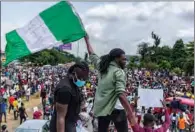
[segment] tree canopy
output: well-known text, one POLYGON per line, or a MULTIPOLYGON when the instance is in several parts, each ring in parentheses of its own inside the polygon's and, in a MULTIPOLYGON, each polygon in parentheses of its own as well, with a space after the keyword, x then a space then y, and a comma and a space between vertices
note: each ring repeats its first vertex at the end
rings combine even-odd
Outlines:
POLYGON ((19 60, 22 62, 31 62, 38 65, 45 65, 49 64, 52 65, 56 65, 62 63, 66 63, 74 61, 77 61, 81 59, 79 58, 74 56, 74 55, 64 51, 60 51, 55 49, 47 49, 42 51, 41 51, 31 55, 24 57, 19 60))
POLYGON ((181 74, 181 72, 185 72, 187 76, 188 75, 193 75, 194 73, 194 41, 188 42, 189 43, 184 43, 182 39, 178 39, 172 47, 166 45, 160 46, 161 38, 153 32, 152 31, 151 36, 154 41, 152 44, 147 42, 143 42, 138 45, 138 54, 141 56, 137 56, 137 57, 140 62, 138 66, 137 63, 134 62, 135 56, 131 56, 128 66, 130 69, 135 68, 144 67, 151 70, 159 69, 163 70, 164 69, 171 71, 177 74, 181 74))

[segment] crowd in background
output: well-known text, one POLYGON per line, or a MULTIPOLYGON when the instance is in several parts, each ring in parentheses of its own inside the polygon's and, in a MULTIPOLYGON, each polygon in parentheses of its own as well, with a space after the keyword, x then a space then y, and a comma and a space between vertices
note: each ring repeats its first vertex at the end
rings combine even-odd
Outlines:
MULTIPOLYGON (((37 107, 34 108, 33 119, 50 119, 53 111, 53 99, 55 87, 61 78, 62 79, 66 74, 69 67, 63 66, 50 66, 40 67, 24 66, 26 67, 19 68, 11 67, 2 69, 1 74, 0 102, 0 122, 7 122, 7 114, 12 114, 15 120, 20 120, 20 124, 25 121, 28 117, 25 107, 25 102, 31 101, 31 95, 38 93, 41 99, 42 104, 41 109, 37 107)), ((186 104, 182 104, 176 97, 189 98, 189 99, 193 98, 194 92, 194 77, 180 76, 165 70, 159 71, 151 71, 144 69, 138 69, 136 70, 126 70, 127 79, 126 94, 129 101, 132 107, 137 118, 138 123, 141 124, 145 113, 149 113, 153 114, 156 118, 156 128, 162 125, 165 120, 165 114, 162 108, 147 108, 138 106, 137 101, 139 99, 138 94, 138 88, 159 89, 163 89, 164 93, 164 98, 173 97, 173 101, 167 102, 167 106, 169 110, 169 114, 171 122, 170 129, 171 132, 176 132, 178 129, 180 132, 187 131, 192 132, 193 130, 194 115, 193 114, 194 108, 186 104)), ((98 80, 97 73, 94 69, 90 71, 89 79, 85 86, 82 90, 84 101, 80 115, 80 121, 78 121, 78 127, 81 126, 87 129, 90 122, 92 125, 95 132, 97 128, 97 122, 93 114, 93 102, 98 80)), ((111 123, 110 127, 110 131, 115 131, 111 123)), ((131 130, 130 125, 129 128, 131 130)))

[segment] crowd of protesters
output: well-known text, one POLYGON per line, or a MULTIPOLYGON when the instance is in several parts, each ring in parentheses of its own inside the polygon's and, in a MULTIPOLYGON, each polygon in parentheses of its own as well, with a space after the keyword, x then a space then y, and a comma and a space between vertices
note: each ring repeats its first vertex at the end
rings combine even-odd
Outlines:
POLYGON ((67 68, 63 68, 59 66, 53 67, 48 66, 44 67, 22 66, 14 66, 7 68, 3 68, 1 71, 1 78, 0 99, 0 123, 7 123, 7 115, 12 113, 14 121, 15 120, 20 120, 20 124, 25 121, 28 117, 25 107, 25 102, 29 102, 31 100, 31 96, 36 94, 42 98, 43 110, 35 109, 37 108, 34 109, 33 118, 35 119, 40 118, 37 113, 41 113, 41 115, 47 115, 47 106, 45 102, 45 98, 47 97, 51 97, 52 95, 52 90, 59 80, 60 80, 61 76, 64 76, 67 68))
MULTIPOLYGON (((177 130, 180 132, 186 131, 193 132, 193 125, 194 120, 193 111, 194 109, 186 104, 179 103, 182 102, 175 97, 179 96, 183 98, 193 98, 192 95, 194 95, 194 78, 190 77, 183 76, 179 76, 175 74, 165 70, 159 71, 151 71, 144 69, 138 69, 136 70, 126 70, 127 81, 126 92, 127 97, 133 109, 133 111, 137 119, 137 123, 141 125, 146 125, 150 122, 154 122, 156 129, 160 126, 169 119, 170 123, 169 130, 172 132, 176 132, 177 130), (166 103, 166 108, 168 112, 168 119, 166 113, 163 108, 148 108, 142 107, 137 105, 138 95, 138 88, 160 89, 164 89, 164 98, 173 97, 173 101, 166 103), (182 96, 177 94, 179 92, 184 94, 182 96), (191 94, 191 96, 187 95, 191 94)), ((39 92, 42 104, 42 112, 38 108, 34 108, 33 119, 46 119, 50 120, 53 112, 54 92, 56 86, 61 79, 67 74, 68 68, 66 67, 64 68, 56 66, 42 67, 29 67, 17 68, 8 68, 2 69, 1 74, 0 104, 1 111, 0 112, 0 122, 7 123, 7 114, 13 113, 14 120, 20 120, 20 124, 25 121, 28 117, 25 107, 25 102, 31 100, 31 95, 39 92)), ((82 126, 87 128, 88 126, 86 122, 92 123, 93 129, 94 131, 97 130, 97 124, 96 119, 93 115, 93 103, 98 81, 97 70, 91 70, 89 74, 89 79, 86 83, 82 90, 84 98, 84 104, 82 110, 80 114, 80 118, 82 126)), ((111 131, 116 129, 112 127, 112 121, 109 128, 110 132, 111 131)), ((131 130, 131 125, 129 125, 129 130, 131 130)))

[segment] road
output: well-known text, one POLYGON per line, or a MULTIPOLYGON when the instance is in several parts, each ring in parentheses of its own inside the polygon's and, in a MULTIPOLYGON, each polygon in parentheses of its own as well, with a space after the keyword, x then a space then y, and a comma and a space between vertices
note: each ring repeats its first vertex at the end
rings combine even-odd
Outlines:
MULTIPOLYGON (((40 106, 40 98, 33 96, 32 97, 31 95, 30 100, 29 102, 24 102, 26 110, 27 113, 29 117, 28 119, 32 119, 33 112, 33 108, 37 106, 40 106)), ((14 120, 13 112, 12 110, 10 114, 7 114, 7 124, 6 124, 8 128, 8 131, 10 132, 14 132, 15 129, 21 124, 19 124, 20 122, 18 118, 18 120, 14 120)), ((5 124, 4 122, 4 118, 3 120, 3 123, 1 124, 5 124)))
MULTIPOLYGON (((28 118, 28 119, 32 119, 33 112, 33 108, 37 106, 38 107, 40 108, 41 107, 41 103, 40 98, 34 97, 36 96, 31 96, 30 101, 28 102, 24 102, 26 110, 27 113, 29 117, 28 118)), ((14 117, 13 112, 12 110, 10 114, 7 114, 7 123, 8 124, 4 123, 4 118, 2 124, 2 125, 5 124, 7 125, 8 129, 9 132, 14 132, 14 131, 20 124, 19 118, 18 120, 14 120, 14 117)), ((91 121, 90 119, 88 126, 88 132, 92 132, 92 124, 90 123, 91 121)))

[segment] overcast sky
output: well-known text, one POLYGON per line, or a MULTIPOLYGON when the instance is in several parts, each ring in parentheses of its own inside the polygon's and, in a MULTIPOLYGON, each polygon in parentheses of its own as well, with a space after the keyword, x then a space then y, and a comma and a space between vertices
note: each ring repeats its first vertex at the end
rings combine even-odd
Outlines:
MULTIPOLYGON (((161 37, 162 41, 161 45, 168 45, 172 46, 177 39, 182 38, 186 42, 194 40, 194 2, 111 2, 107 3, 99 2, 72 2, 76 10, 79 14, 90 37, 90 40, 97 54, 100 55, 107 53, 112 49, 118 47, 124 49, 126 53, 131 55, 137 53, 137 46, 140 42, 147 41, 152 42, 151 37, 151 32, 153 31, 161 37)), ((54 2, 2 2, 1 7, 1 48, 4 52, 6 42, 4 37, 6 33, 12 30, 23 26, 35 17, 40 12, 56 3, 54 2)), ((81 40, 73 44, 73 50, 70 52, 76 54, 77 52, 77 44, 79 44, 79 54, 82 58, 84 56, 84 52, 86 52, 86 48, 83 40, 81 40)))

